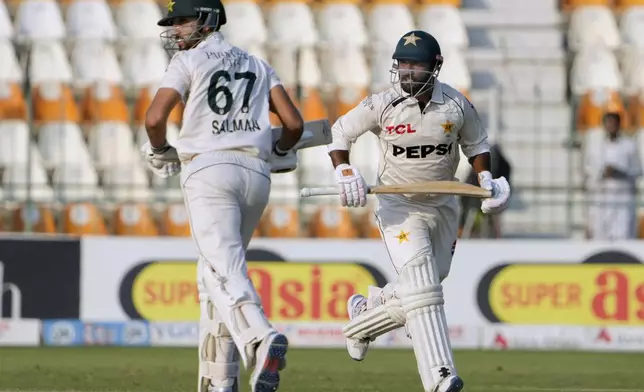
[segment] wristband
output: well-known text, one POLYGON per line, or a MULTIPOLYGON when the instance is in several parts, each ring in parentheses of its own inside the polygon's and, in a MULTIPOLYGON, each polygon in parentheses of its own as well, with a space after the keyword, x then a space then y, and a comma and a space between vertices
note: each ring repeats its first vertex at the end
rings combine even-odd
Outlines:
POLYGON ((288 154, 288 150, 283 150, 278 147, 278 142, 275 143, 273 150, 276 155, 282 157, 286 156, 288 154))
POLYGON ((164 145, 160 147, 151 147, 151 151, 155 154, 162 154, 168 151, 172 146, 168 144, 167 139, 164 143, 164 145))

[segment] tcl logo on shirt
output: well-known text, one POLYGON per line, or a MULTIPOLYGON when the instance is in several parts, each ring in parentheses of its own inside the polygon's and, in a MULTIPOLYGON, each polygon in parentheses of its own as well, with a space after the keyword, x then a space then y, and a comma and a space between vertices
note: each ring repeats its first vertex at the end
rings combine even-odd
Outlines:
POLYGON ((399 124, 401 125, 387 126, 386 125, 387 134, 391 135, 395 133, 400 135, 405 134, 409 134, 416 133, 416 130, 412 129, 411 124, 399 124))
POLYGON ((453 142, 448 145, 446 144, 430 145, 426 145, 403 147, 393 145, 393 156, 400 156, 404 154, 404 157, 412 159, 421 158, 425 158, 429 155, 433 153, 437 155, 443 155, 450 154, 452 151, 453 142))

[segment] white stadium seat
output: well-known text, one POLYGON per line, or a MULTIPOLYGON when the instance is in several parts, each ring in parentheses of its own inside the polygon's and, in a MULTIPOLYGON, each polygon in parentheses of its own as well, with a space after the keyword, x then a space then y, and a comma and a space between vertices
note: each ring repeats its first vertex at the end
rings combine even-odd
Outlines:
POLYGON ((283 84, 286 88, 293 88, 297 82, 297 65, 298 53, 297 48, 286 46, 275 48, 270 51, 270 63, 283 84))
POLYGON ((418 17, 418 24, 419 28, 433 35, 437 40, 443 50, 465 50, 469 44, 466 27, 460 15, 459 9, 451 5, 431 5, 421 8, 418 17))
POLYGON ((389 51, 390 55, 394 50, 396 45, 401 36, 406 33, 415 28, 413 18, 409 9, 404 4, 375 4, 368 14, 367 22, 369 35, 370 35, 371 46, 375 48, 382 48, 389 51))
POLYGON ((387 48, 381 48, 383 49, 373 50, 370 55, 371 71, 371 85, 370 87, 372 92, 376 92, 391 87, 391 82, 393 61, 392 57, 393 51, 387 48))
POLYGON ((89 135, 88 142, 90 154, 99 167, 121 165, 125 165, 133 162, 137 156, 132 152, 134 147, 132 133, 127 124, 116 122, 104 122, 98 124, 91 129, 89 135))
POLYGON ((160 46, 159 41, 149 41, 135 42, 127 45, 123 52, 121 63, 126 85, 130 87, 141 88, 146 86, 159 84, 168 65, 168 58, 164 49, 160 46))
POLYGON ((58 199, 69 201, 96 200, 103 198, 103 192, 98 186, 98 175, 96 171, 89 161, 85 163, 66 163, 58 167, 54 172, 52 180, 53 187, 58 199))
POLYGON ((305 88, 318 88, 321 84, 321 77, 322 77, 317 54, 313 48, 302 48, 300 51, 299 62, 300 66, 299 67, 298 80, 301 86, 305 88))
POLYGON ((608 48, 595 47, 593 48, 587 48, 579 52, 575 57, 571 70, 570 84, 573 94, 578 95, 582 95, 590 90, 603 89, 620 90, 622 86, 622 79, 617 60, 614 55, 608 48))
POLYGON ((292 47, 313 46, 316 42, 318 37, 312 12, 308 5, 303 2, 290 2, 276 2, 269 8, 267 14, 269 38, 268 42, 270 46, 277 47, 288 46, 292 47))
POLYGON ((599 6, 587 6, 575 8, 572 12, 569 26, 568 37, 568 43, 570 48, 576 52, 590 46, 603 46, 610 49, 617 49, 620 44, 620 36, 616 21, 610 8, 597 5, 599 6))
POLYGON ((116 11, 115 20, 121 37, 133 39, 159 39, 159 35, 165 28, 157 26, 158 20, 162 18, 161 11, 155 2, 151 0, 133 0, 121 2, 116 11))
POLYGON ((48 123, 39 128, 39 133, 38 144, 44 161, 47 166, 53 166, 57 167, 61 165, 72 164, 82 164, 86 165, 91 164, 91 158, 84 141, 80 127, 75 123, 48 123))
POLYGON ((378 137, 371 132, 366 132, 365 134, 361 135, 351 147, 350 156, 351 163, 357 167, 368 184, 375 184, 378 176, 378 168, 382 155, 380 151, 380 142, 378 137))
POLYGON ((72 82, 72 68, 68 61, 67 55, 63 46, 60 42, 35 42, 31 49, 31 61, 30 76, 32 85, 37 85, 46 82, 53 81, 69 83, 72 82))
POLYGON ((226 13, 228 22, 220 29, 227 40, 232 44, 246 49, 253 45, 265 45, 268 35, 261 9, 258 4, 253 1, 240 1, 226 4, 226 13))
MULTIPOLYGON (((30 196, 33 201, 40 202, 47 202, 52 200, 54 196, 53 190, 48 184, 47 175, 38 150, 35 146, 31 145, 31 162, 27 163, 23 161, 12 165, 5 169, 3 180, 3 188, 7 198, 21 201, 25 200, 30 196)), ((26 159, 27 154, 23 154, 26 159)))
POLYGON ((17 83, 22 81, 23 76, 22 69, 19 64, 13 46, 10 41, 0 38, 0 59, 3 59, 0 62, 0 80, 4 81, 17 83))
POLYGON ((26 122, 19 120, 6 120, 4 121, 0 121, 0 166, 10 166, 15 163, 25 163, 28 155, 28 147, 30 144, 29 137, 29 129, 26 122))
POLYGON ((110 84, 121 84, 123 81, 123 77, 117 57, 113 47, 109 43, 98 40, 83 40, 76 43, 71 54, 71 63, 76 87, 83 88, 98 82, 107 82, 110 84))
POLYGON ((302 186, 331 186, 336 185, 333 166, 331 164, 327 146, 320 146, 316 147, 304 149, 298 151, 298 165, 300 168, 300 180, 302 186))
POLYGON ((57 2, 53 0, 25 0, 20 2, 15 19, 16 33, 21 39, 40 40, 50 41, 51 40, 60 40, 65 38, 66 33, 61 11, 57 2))
POLYGON ((635 47, 635 48, 644 49, 644 6, 632 6, 623 11, 620 22, 620 29, 622 41, 623 44, 635 47))
POLYGON ((82 40, 89 39, 100 39, 108 41, 114 41, 117 37, 117 30, 109 6, 105 0, 74 0, 69 6, 66 11, 67 31, 69 37, 82 40))
POLYGON ((105 171, 103 178, 103 185, 106 198, 120 202, 137 201, 143 202, 151 200, 152 196, 148 182, 148 177, 142 162, 138 158, 129 164, 123 164, 109 167, 105 171))
POLYGON ((317 14, 317 23, 319 27, 320 41, 321 46, 342 47, 346 46, 354 48, 357 47, 364 47, 368 41, 368 37, 365 20, 361 10, 356 4, 344 3, 331 3, 324 4, 317 14))
POLYGON ((458 50, 453 50, 448 52, 443 51, 444 62, 439 75, 439 80, 450 85, 460 91, 469 91, 471 88, 472 82, 470 73, 464 55, 458 50))
POLYGON ((636 50, 627 50, 622 60, 621 72, 623 79, 624 93, 631 95, 637 94, 644 91, 644 50, 636 50))
POLYGON ((13 37, 14 31, 9 13, 4 3, 4 1, 0 1, 0 40, 9 39, 13 37))
POLYGON ((283 204, 292 205, 297 204, 300 198, 299 193, 299 186, 297 174, 297 170, 289 173, 271 174, 271 191, 269 197, 269 203, 276 204, 283 204))
MULTIPOLYGON (((355 48, 345 47, 341 49, 339 47, 334 53, 330 53, 327 58, 331 61, 330 69, 329 73, 333 84, 340 86, 356 86, 365 87, 369 85, 371 78, 371 71, 368 66, 367 59, 362 51, 355 48)), ((389 67, 391 67, 392 61, 390 52, 389 57, 389 67)), ((384 75, 388 78, 388 72, 384 75)))

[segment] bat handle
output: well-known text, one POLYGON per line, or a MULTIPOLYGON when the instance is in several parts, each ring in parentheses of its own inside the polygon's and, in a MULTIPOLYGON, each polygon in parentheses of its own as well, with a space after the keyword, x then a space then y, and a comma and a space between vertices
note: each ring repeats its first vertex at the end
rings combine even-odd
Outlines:
POLYGON ((304 198, 305 197, 316 196, 335 195, 339 194, 339 187, 314 187, 310 188, 306 187, 300 190, 300 196, 304 198))

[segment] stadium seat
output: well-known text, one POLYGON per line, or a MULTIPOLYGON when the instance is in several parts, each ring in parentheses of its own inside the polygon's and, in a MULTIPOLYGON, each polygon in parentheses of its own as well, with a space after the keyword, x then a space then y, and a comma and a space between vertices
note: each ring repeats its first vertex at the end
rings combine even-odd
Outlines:
POLYGON ((618 12, 621 11, 625 11, 632 7, 639 7, 644 6, 644 0, 614 0, 616 4, 616 8, 618 12))
POLYGON ((439 78, 441 82, 446 83, 453 87, 462 93, 467 95, 471 89, 472 85, 471 75, 468 69, 465 57, 462 52, 455 50, 451 50, 449 51, 443 51, 444 62, 440 72, 439 78))
POLYGON ((81 103, 83 121, 88 124, 92 124, 100 122, 115 122, 128 123, 130 119, 128 108, 125 100, 125 96, 120 86, 111 83, 106 81, 101 81, 85 89, 83 100, 81 103))
POLYGON ((269 204, 288 205, 296 205, 299 201, 299 185, 297 171, 287 173, 273 174, 271 176, 271 191, 269 197, 269 204))
POLYGON ((313 215, 310 224, 310 236, 317 238, 357 238, 359 233, 353 221, 353 217, 347 208, 329 205, 321 205, 313 215))
POLYGON ((127 124, 119 122, 105 122, 94 125, 89 131, 88 144, 90 154, 96 163, 98 167, 102 168, 106 166, 125 165, 135 161, 133 136, 131 130, 127 124))
MULTIPOLYGON (((28 164, 24 161, 15 162, 7 167, 4 172, 2 188, 8 200, 25 201, 28 197, 37 202, 48 202, 53 200, 54 194, 48 183, 47 174, 43 165, 40 154, 35 146, 31 146, 32 148, 31 155, 33 160, 28 164)), ((26 154, 22 154, 24 158, 26 160, 26 154)))
POLYGON ((283 205, 274 205, 272 204, 267 207, 263 216, 260 222, 260 229, 262 236, 274 238, 293 238, 300 237, 301 233, 299 212, 295 206, 283 205))
POLYGON ((142 162, 137 159, 129 164, 123 164, 106 167, 103 177, 103 185, 106 198, 110 200, 114 200, 118 202, 148 202, 152 200, 153 195, 149 187, 149 182, 147 174, 142 162))
POLYGON ((442 51, 466 50, 469 45, 469 41, 465 25, 458 9, 452 5, 447 5, 441 4, 439 5, 426 5, 421 8, 418 15, 418 27, 434 36, 440 44, 442 51))
POLYGON ((365 19, 359 5, 350 1, 342 2, 329 1, 331 2, 323 2, 317 12, 317 25, 319 26, 320 42, 321 47, 332 51, 336 47, 347 47, 359 49, 367 45, 368 40, 368 36, 365 19))
POLYGON ((421 0, 422 5, 423 4, 436 5, 448 5, 452 6, 456 8, 460 8, 461 6, 462 0, 421 0))
POLYGON ((102 199, 104 195, 103 191, 98 186, 98 174, 90 162, 69 163, 65 162, 56 167, 53 175, 52 182, 53 187, 57 200, 61 200, 69 202, 86 201, 93 201, 102 199))
POLYGON ((13 211, 13 231, 20 232, 27 230, 30 224, 31 225, 30 230, 39 233, 55 233, 56 231, 54 216, 51 210, 43 206, 32 206, 24 205, 13 211))
POLYGON ((12 119, 23 120, 27 120, 27 111, 25 102, 21 87, 18 83, 14 82, 0 80, 0 119, 7 120, 12 119))
POLYGON ((300 186, 332 186, 336 185, 334 170, 329 157, 327 146, 319 146, 317 147, 303 149, 298 151, 298 163, 300 174, 300 186))
POLYGON ((612 52, 606 48, 594 47, 596 48, 588 48, 579 52, 575 57, 571 68, 570 81, 570 87, 573 95, 580 96, 592 90, 607 89, 614 91, 620 91, 622 87, 622 78, 617 60, 612 52))
POLYGON ((97 40, 114 41, 117 37, 117 30, 108 4, 103 0, 73 0, 67 8, 66 13, 67 34, 69 38, 80 40, 97 40))
POLYGON ((75 203, 73 204, 68 204, 65 208, 62 215, 62 230, 64 233, 76 235, 108 235, 104 219, 100 211, 96 205, 88 203, 75 203))
POLYGON ((602 46, 612 50, 617 49, 621 42, 620 35, 615 18, 612 13, 611 9, 605 6, 597 6, 594 5, 575 8, 572 12, 568 33, 568 45, 574 52, 589 47, 602 46))
POLYGON ((158 230, 151 212, 149 208, 146 204, 122 204, 115 210, 113 222, 115 227, 114 231, 116 235, 131 236, 158 236, 159 234, 158 230))
POLYGON ((38 145, 46 167, 55 167, 65 164, 74 164, 91 165, 91 159, 85 143, 83 137, 81 129, 76 123, 67 122, 61 123, 48 123, 40 127, 38 134, 38 145))
POLYGON ((292 90, 296 88, 298 80, 298 51, 296 48, 285 46, 286 47, 276 48, 270 52, 270 63, 285 88, 292 90))
POLYGON ((36 87, 42 83, 55 81, 70 84, 73 82, 72 71, 71 65, 69 64, 66 52, 63 46, 60 42, 34 42, 31 48, 30 65, 30 70, 31 86, 36 87))
MULTIPOLYGON (((81 89, 86 88, 95 83, 102 83, 119 84, 123 83, 123 77, 116 54, 111 44, 96 39, 94 40, 85 40, 77 41, 71 53, 71 64, 74 77, 74 86, 81 89)), ((80 0, 84 2, 91 2, 95 0, 80 0)))
POLYGON ((14 47, 12 43, 9 39, 0 37, 0 56, 3 60, 0 64, 0 81, 19 83, 23 80, 23 71, 21 66, 18 61, 14 47))
POLYGON ((609 7, 613 4, 614 0, 560 0, 561 2, 562 10, 567 11, 571 11, 575 9, 580 7, 595 6, 600 6, 609 7))
MULTIPOLYGON (((166 130, 166 138, 170 144, 171 144, 178 139, 179 131, 178 127, 174 124, 168 123, 166 130)), ((149 137, 148 137, 146 129, 144 125, 141 125, 138 129, 136 137, 136 146, 139 148, 149 141, 149 137)))
POLYGON ((147 40, 158 42, 160 33, 164 31, 164 28, 157 26, 157 22, 163 17, 160 9, 154 1, 150 0, 129 0, 120 2, 116 8, 115 17, 115 21, 119 31, 119 36, 124 39, 147 40))
MULTIPOLYGON (((134 118, 133 122, 135 127, 140 126, 144 124, 147 111, 157 90, 156 83, 155 86, 146 87, 139 90, 133 110, 134 112, 134 118)), ((168 120, 168 124, 177 125, 181 123, 184 109, 184 104, 180 101, 171 112, 168 120)))
POLYGON ((271 48, 290 47, 294 48, 305 47, 311 47, 316 44, 318 37, 313 15, 310 8, 306 2, 292 1, 278 1, 269 5, 266 13, 268 32, 268 42, 271 48))
POLYGON ((377 221, 377 219, 374 213, 373 208, 369 208, 369 210, 361 215, 359 221, 360 232, 360 236, 364 238, 377 239, 381 239, 381 233, 377 221))
POLYGON ((620 21, 620 26, 621 38, 623 45, 634 47, 640 50, 644 49, 644 4, 630 7, 623 11, 620 21))
POLYGON ((5 6, 4 2, 0 2, 0 41, 11 39, 14 35, 14 31, 9 12, 5 6))
POLYGON ((628 106, 628 112, 630 123, 633 129, 642 132, 644 129, 644 94, 640 93, 641 94, 636 94, 629 97, 628 106))
POLYGON ((163 48, 159 43, 159 40, 144 41, 128 43, 125 47, 122 54, 122 70, 124 77, 124 83, 126 87, 137 90, 158 85, 162 79, 164 73, 168 65, 168 59, 167 54, 163 48))
POLYGON ((623 129, 630 129, 630 120, 627 114, 621 97, 618 92, 605 89, 598 89, 585 94, 580 100, 577 112, 577 122, 576 127, 578 131, 582 132, 592 128, 601 127, 603 122, 602 120, 603 116, 606 112, 616 112, 620 113, 621 119, 621 125, 623 129))
POLYGON ((177 204, 172 204, 167 207, 163 214, 163 233, 170 236, 191 236, 191 229, 188 216, 184 204, 176 203, 177 204))
POLYGON ((52 81, 53 82, 44 82, 34 89, 33 98, 34 121, 39 125, 49 122, 80 122, 80 116, 79 110, 70 87, 66 84, 52 81))
POLYGON ((386 50, 391 56, 398 41, 402 35, 415 28, 414 20, 410 11, 405 4, 381 4, 375 3, 367 14, 367 20, 368 32, 372 48, 386 50))
POLYGON ((0 166, 5 167, 10 166, 15 163, 22 163, 26 162, 28 148, 30 145, 30 138, 28 125, 25 121, 17 120, 4 120, 0 122, 0 166))
POLYGON ((53 0, 22 0, 19 4, 15 18, 16 34, 19 39, 26 39, 36 41, 43 41, 62 40, 66 35, 65 26, 60 8, 57 2, 53 0))
POLYGON ((321 72, 315 51, 311 48, 301 48, 299 59, 299 85, 302 87, 300 103, 302 115, 305 121, 324 119, 328 118, 328 114, 320 93, 321 83, 321 72))
POLYGON ((234 1, 225 4, 228 23, 220 29, 228 41, 232 44, 248 50, 251 46, 263 46, 267 41, 268 34, 264 16, 260 7, 255 1, 234 1))
POLYGON ((368 91, 366 87, 349 85, 347 86, 339 85, 335 91, 335 95, 333 99, 334 104, 333 107, 332 118, 336 119, 345 114, 356 106, 368 95, 368 91))

